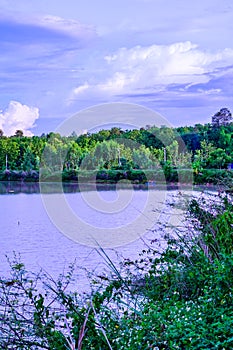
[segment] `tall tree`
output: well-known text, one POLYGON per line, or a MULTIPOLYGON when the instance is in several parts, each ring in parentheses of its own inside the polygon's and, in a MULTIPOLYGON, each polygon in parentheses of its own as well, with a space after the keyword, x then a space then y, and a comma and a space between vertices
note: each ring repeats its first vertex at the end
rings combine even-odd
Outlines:
POLYGON ((218 127, 222 125, 226 125, 230 123, 232 119, 232 115, 229 109, 227 108, 221 108, 219 112, 215 113, 213 117, 212 118, 212 125, 216 127, 218 127))
POLYGON ((18 137, 22 137, 23 135, 23 131, 18 129, 17 131, 16 129, 15 136, 18 137))

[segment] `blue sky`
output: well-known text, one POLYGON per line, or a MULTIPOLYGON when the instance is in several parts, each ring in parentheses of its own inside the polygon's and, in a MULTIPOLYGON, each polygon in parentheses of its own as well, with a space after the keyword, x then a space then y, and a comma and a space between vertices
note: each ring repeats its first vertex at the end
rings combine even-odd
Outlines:
MULTIPOLYGON (((6 134, 12 134, 17 129, 23 129, 27 135, 52 131, 63 121, 82 109, 103 103, 119 102, 137 104, 151 109, 163 115, 172 126, 209 122, 212 115, 222 107, 232 108, 233 76, 233 6, 231 0, 198 0, 194 1, 174 0, 55 0, 0 0, 0 126, 6 134)), ((143 114, 138 116, 137 124, 145 125, 143 114)), ((98 124, 98 115, 92 116, 94 125, 98 124)))

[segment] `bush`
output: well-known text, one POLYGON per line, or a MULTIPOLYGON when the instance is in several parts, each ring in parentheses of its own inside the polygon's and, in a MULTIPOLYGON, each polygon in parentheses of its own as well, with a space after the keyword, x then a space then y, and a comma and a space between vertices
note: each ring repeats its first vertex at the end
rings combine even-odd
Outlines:
POLYGON ((0 348, 5 349, 81 349, 85 350, 98 349, 130 350, 139 349, 171 350, 176 349, 233 349, 233 343, 233 225, 232 202, 226 195, 216 196, 214 201, 204 197, 200 200, 193 199, 190 203, 187 219, 189 224, 188 230, 185 225, 182 230, 178 228, 164 232, 167 237, 167 248, 160 253, 152 247, 142 252, 138 260, 123 262, 123 274, 118 270, 107 256, 103 250, 99 251, 112 269, 112 276, 98 276, 93 283, 93 293, 85 298, 77 293, 66 292, 67 286, 73 277, 73 268, 56 282, 47 276, 28 274, 23 264, 18 259, 11 263, 12 274, 9 278, 0 280, 0 319, 0 348))
POLYGON ((194 180, 196 184, 204 184, 208 183, 216 185, 229 186, 233 185, 232 184, 233 178, 233 171, 231 171, 223 169, 203 169, 202 172, 194 174, 194 180))

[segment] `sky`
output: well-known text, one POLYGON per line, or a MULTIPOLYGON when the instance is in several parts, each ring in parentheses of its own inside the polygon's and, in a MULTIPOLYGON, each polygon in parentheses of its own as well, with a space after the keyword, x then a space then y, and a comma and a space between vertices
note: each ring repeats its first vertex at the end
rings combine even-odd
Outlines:
MULTIPOLYGON (((18 129, 22 129, 26 135, 38 135, 56 130, 59 125, 80 111, 104 104, 113 104, 113 110, 116 103, 139 105, 158 113, 173 126, 211 122, 211 116, 224 106, 233 111, 233 39, 233 6, 231 0, 93 0, 0 0, 0 127, 6 135, 12 135, 18 129)), ((137 113, 137 125, 144 126, 147 122, 142 113, 137 113)), ((92 113, 89 125, 97 125, 100 115, 92 113)), ((110 114, 105 116, 105 121, 113 123, 115 119, 110 114)), ((78 119, 81 131, 86 114, 78 119)))

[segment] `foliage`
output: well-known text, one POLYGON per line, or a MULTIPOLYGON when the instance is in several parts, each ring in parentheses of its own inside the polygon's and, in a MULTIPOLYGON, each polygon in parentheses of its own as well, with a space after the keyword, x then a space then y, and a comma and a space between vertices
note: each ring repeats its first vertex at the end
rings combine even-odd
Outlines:
POLYGON ((72 265, 68 273, 56 282, 49 276, 29 274, 20 260, 16 259, 11 262, 11 277, 0 280, 0 348, 5 349, 79 349, 123 350, 146 349, 168 350, 179 349, 232 349, 233 345, 233 228, 233 210, 232 198, 224 193, 212 198, 205 195, 199 199, 194 198, 189 203, 189 208, 184 225, 176 228, 165 227, 163 233, 167 240, 167 246, 160 253, 154 244, 142 252, 138 260, 134 261, 127 260, 122 263, 122 271, 113 264, 104 251, 100 249, 99 252, 111 268, 112 274, 108 276, 96 276, 93 282, 93 292, 85 297, 77 292, 69 292, 68 286, 73 280, 74 265, 72 265))
POLYGON ((0 136, 0 177, 6 179, 6 170, 8 180, 15 180, 15 172, 25 171, 24 175, 20 180, 31 179, 30 172, 43 169, 41 179, 50 181, 57 178, 57 172, 61 172, 61 176, 66 181, 77 181, 77 172, 94 171, 107 171, 120 170, 124 172, 133 172, 141 169, 140 177, 136 180, 141 181, 141 173, 151 169, 164 172, 163 178, 170 182, 179 182, 177 168, 183 171, 193 169, 196 183, 216 183, 219 177, 214 175, 222 169, 222 177, 228 177, 229 167, 233 167, 233 123, 220 124, 218 125, 207 124, 203 125, 198 124, 193 127, 181 127, 175 128, 148 126, 139 130, 122 130, 116 127, 109 130, 101 130, 93 134, 89 133, 77 136, 74 132, 71 136, 65 137, 55 133, 50 133, 46 135, 27 137, 19 130, 12 137, 5 137, 3 132, 0 136))

